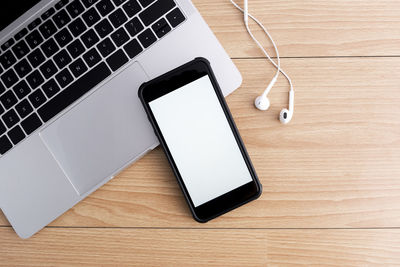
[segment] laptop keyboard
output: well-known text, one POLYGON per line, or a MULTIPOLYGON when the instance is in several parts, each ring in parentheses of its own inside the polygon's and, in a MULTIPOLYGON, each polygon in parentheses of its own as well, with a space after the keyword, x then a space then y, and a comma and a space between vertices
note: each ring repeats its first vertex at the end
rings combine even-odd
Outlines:
POLYGON ((0 155, 4 154, 17 144, 120 68, 184 21, 185 17, 173 0, 61 0, 34 20, 25 28, 21 30, 12 38, 1 45, 0 68, 0 155))

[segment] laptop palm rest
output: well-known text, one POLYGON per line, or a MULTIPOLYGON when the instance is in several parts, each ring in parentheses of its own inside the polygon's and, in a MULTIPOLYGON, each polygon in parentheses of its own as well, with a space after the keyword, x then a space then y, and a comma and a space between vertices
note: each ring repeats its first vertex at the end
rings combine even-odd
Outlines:
POLYGON ((139 63, 135 62, 115 78, 103 86, 41 132, 40 136, 80 196, 83 195, 105 179, 110 178, 124 166, 154 146, 157 142, 156 138, 146 116, 137 94, 139 86, 149 79, 139 63))

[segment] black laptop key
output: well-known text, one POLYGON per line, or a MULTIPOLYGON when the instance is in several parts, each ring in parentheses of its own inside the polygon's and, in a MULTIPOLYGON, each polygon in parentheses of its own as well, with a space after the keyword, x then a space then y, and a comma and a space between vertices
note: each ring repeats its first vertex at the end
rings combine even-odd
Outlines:
POLYGON ((16 59, 14 55, 13 55, 11 51, 8 51, 6 52, 0 56, 0 62, 2 65, 4 69, 6 69, 13 65, 16 61, 16 59))
POLYGON ((129 0, 128 2, 123 5, 123 8, 125 12, 126 12, 129 17, 132 17, 136 15, 141 9, 140 5, 138 4, 137 0, 129 0))
POLYGON ((15 145, 22 141, 25 137, 25 135, 21 128, 18 125, 12 129, 8 132, 8 136, 14 145, 15 145))
POLYGON ((9 88, 13 85, 19 80, 14 70, 13 69, 9 69, 8 71, 4 73, 1 77, 1 79, 6 87, 9 88))
MULTIPOLYGON (((3 86, 2 82, 0 82, 0 95, 6 91, 6 89, 4 85, 3 86)), ((0 116, 3 111, 3 109, 0 104, 0 116)))
POLYGON ((22 40, 16 44, 12 48, 12 50, 18 59, 20 59, 26 55, 26 54, 30 52, 30 51, 25 41, 23 40, 22 40))
POLYGON ((29 61, 33 68, 35 68, 37 67, 45 61, 45 58, 43 54, 39 48, 29 54, 27 58, 28 58, 29 61))
POLYGON ((28 26, 28 29, 32 31, 32 30, 41 24, 41 22, 42 22, 40 18, 36 18, 35 20, 31 22, 28 26))
POLYGON ((98 1, 99 0, 82 0, 82 1, 86 8, 88 8, 98 1))
POLYGON ((117 6, 118 6, 124 3, 125 2, 127 1, 125 0, 113 0, 113 3, 117 6))
POLYGON ((38 110, 39 115, 45 123, 48 121, 71 104, 77 100, 82 96, 109 76, 112 73, 104 62, 92 69, 87 73, 62 91, 38 110))
POLYGON ((148 26, 155 22, 157 20, 174 7, 175 7, 175 4, 173 0, 158 0, 147 8, 142 12, 139 15, 140 18, 146 26, 148 26))
POLYGON ((67 49, 73 58, 77 58, 79 56, 84 52, 85 52, 85 49, 83 45, 79 39, 77 39, 69 45, 68 44, 67 49))
POLYGON ((94 7, 92 7, 86 12, 82 15, 83 20, 84 20, 88 27, 90 27, 95 24, 100 20, 100 16, 94 7))
POLYGON ((114 51, 116 50, 115 46, 114 45, 111 41, 109 37, 98 44, 97 47, 99 51, 103 57, 106 57, 114 51))
POLYGON ((87 68, 85 64, 81 58, 79 58, 71 64, 70 64, 69 68, 75 77, 77 78, 83 74, 83 73, 87 71, 87 68))
POLYGON ((51 79, 42 86, 42 88, 47 97, 50 98, 52 97, 60 91, 60 87, 58 85, 55 81, 54 79, 51 79))
POLYGON ((20 123, 22 127, 28 136, 30 134, 33 132, 42 125, 42 123, 36 113, 34 113, 20 123))
POLYGON ((60 0, 55 6, 56 9, 58 10, 62 8, 68 4, 69 0, 60 0))
POLYGON ((143 49, 139 43, 136 39, 133 39, 124 46, 124 49, 130 58, 132 58, 136 57, 139 53, 143 51, 143 49))
POLYGON ((7 92, 0 97, 0 101, 5 109, 7 110, 9 109, 17 103, 18 101, 16 97, 12 91, 10 90, 7 91, 7 92))
POLYGON ((139 0, 139 1, 143 7, 147 7, 149 5, 153 2, 155 1, 153 0, 139 0))
POLYGON ((32 94, 28 96, 29 100, 34 107, 37 108, 42 105, 42 104, 46 102, 46 98, 41 89, 37 89, 37 90, 32 93, 32 94))
POLYGON ((22 78, 26 76, 32 69, 30 65, 26 59, 24 57, 24 59, 20 61, 20 62, 16 64, 14 68, 20 78, 22 78))
MULTIPOLYGON (((0 96, 4 91, 5 93, 6 89, 4 85, 3 86, 2 82, 0 82, 0 96)), ((1 115, 1 111, 0 113, 1 115)))
POLYGON ((15 40, 17 40, 17 41, 23 38, 28 32, 29 31, 25 28, 24 28, 21 30, 14 36, 15 40))
POLYGON ((38 70, 36 70, 29 75, 28 75, 26 79, 28 83, 33 90, 40 86, 44 81, 43 77, 38 70))
POLYGON ((81 18, 77 18, 77 19, 68 25, 68 27, 74 36, 75 37, 79 36, 81 34, 87 29, 82 19, 81 18))
POLYGON ((121 67, 130 60, 128 58, 125 54, 121 48, 120 50, 119 50, 113 54, 106 60, 112 71, 115 71, 121 67))
POLYGON ((162 28, 156 32, 157 37, 160 38, 164 36, 166 34, 171 31, 171 28, 168 24, 166 25, 162 28))
POLYGON ((53 16, 53 20, 59 29, 60 28, 61 28, 70 22, 71 20, 69 16, 65 10, 61 10, 53 16))
POLYGON ((57 29, 53 22, 50 20, 47 21, 39 27, 39 30, 45 39, 49 38, 51 36, 57 32, 57 29))
POLYGON ((57 81, 58 81, 59 85, 63 88, 65 87, 73 81, 73 77, 67 68, 60 72, 55 76, 57 81))
POLYGON ((4 133, 5 133, 7 129, 6 128, 4 124, 3 124, 1 120, 0 121, 0 136, 4 133))
POLYGON ((144 33, 139 34, 138 38, 141 43, 145 49, 146 48, 148 47, 152 44, 157 40, 156 36, 155 36, 151 30, 152 29, 148 29, 143 32, 144 33))
POLYGON ((2 118, 4 122, 9 129, 11 128, 20 121, 19 117, 13 109, 12 109, 6 113, 2 116, 2 118))
POLYGON ((44 20, 48 19, 49 17, 55 13, 55 12, 54 8, 51 8, 49 9, 41 15, 41 18, 44 20))
POLYGON ((63 50, 56 54, 53 58, 53 59, 57 65, 59 69, 61 69, 63 68, 71 62, 72 60, 70 56, 66 50, 64 48, 63 50))
POLYGON ((152 26, 153 31, 156 32, 163 28, 163 27, 167 25, 167 21, 163 18, 161 18, 161 19, 154 23, 152 26))
POLYGON ((22 99, 29 94, 31 90, 25 80, 22 80, 13 87, 13 90, 15 94, 16 94, 19 99, 22 99))
POLYGON ((46 56, 48 58, 55 54, 55 53, 59 51, 59 48, 53 38, 51 38, 43 44, 42 43, 41 48, 46 56))
POLYGON ((86 63, 89 67, 92 67, 102 60, 100 55, 95 48, 93 48, 83 55, 83 57, 86 63))
POLYGON ((24 100, 17 104, 15 108, 17 112, 21 118, 24 118, 30 114, 33 110, 33 109, 31 105, 28 101, 29 100, 25 99, 24 100))
POLYGON ((166 20, 163 18, 153 24, 152 27, 153 30, 156 34, 158 38, 160 38, 162 37, 171 30, 171 28, 168 24, 166 20))
POLYGON ((60 47, 64 47, 65 46, 73 40, 73 38, 69 31, 65 28, 63 29, 57 33, 54 37, 60 47))
POLYGON ((92 29, 86 32, 86 33, 82 35, 81 39, 87 48, 89 48, 96 44, 100 39, 99 38, 95 31, 92 29))
POLYGON ((185 20, 185 18, 181 11, 180 12, 179 8, 176 8, 168 14, 166 15, 167 19, 173 28, 177 26, 185 20))
POLYGON ((6 152, 12 148, 12 144, 7 137, 7 136, 3 135, 5 136, 0 137, 0 154, 2 155, 6 153, 6 152))
POLYGON ((7 50, 9 48, 15 43, 14 39, 10 38, 12 39, 10 39, 6 42, 1 45, 1 49, 3 49, 3 51, 7 50))
POLYGON ((106 16, 108 14, 113 10, 114 10, 114 7, 110 0, 101 0, 100 2, 96 4, 96 7, 102 16, 106 16))
POLYGON ((75 0, 71 2, 66 8, 71 17, 74 18, 81 14, 84 10, 84 8, 82 4, 79 1, 75 0))
POLYGON ((103 38, 109 34, 113 31, 113 28, 109 21, 106 19, 103 20, 95 26, 95 28, 100 37, 103 38))
POLYGON ((128 19, 124 13, 121 9, 118 9, 109 15, 109 19, 114 27, 115 28, 117 28, 127 21, 128 19))
POLYGON ((48 61, 41 66, 40 65, 40 70, 42 74, 43 74, 46 79, 48 79, 52 76, 58 71, 57 68, 52 60, 48 60, 48 61))
POLYGON ((35 30, 29 34, 26 38, 26 40, 31 49, 32 49, 36 48, 39 44, 43 42, 43 38, 42 37, 37 30, 35 30))
POLYGON ((117 47, 119 47, 126 43, 130 39, 128 35, 124 29, 122 28, 121 28, 115 32, 111 35, 112 40, 113 40, 117 47))

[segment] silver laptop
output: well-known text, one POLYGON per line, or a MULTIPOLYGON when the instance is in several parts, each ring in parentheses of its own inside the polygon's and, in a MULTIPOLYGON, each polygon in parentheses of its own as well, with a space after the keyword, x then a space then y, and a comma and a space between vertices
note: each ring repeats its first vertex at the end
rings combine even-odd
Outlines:
POLYGON ((240 74, 190 0, 41 0, 8 0, 2 2, 0 13, 0 44, 1 48, 0 63, 0 208, 21 238, 28 238, 111 179, 123 169, 157 146, 158 142, 137 97, 137 89, 144 82, 195 58, 201 56, 209 59, 225 96, 241 85, 240 74))

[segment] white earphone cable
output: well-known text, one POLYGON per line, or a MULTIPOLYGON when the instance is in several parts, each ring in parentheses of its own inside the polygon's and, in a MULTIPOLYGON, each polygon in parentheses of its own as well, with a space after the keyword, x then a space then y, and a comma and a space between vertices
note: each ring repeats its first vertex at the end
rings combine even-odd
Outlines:
MULTIPOLYGON (((277 68, 277 72, 273 79, 275 80, 279 77, 279 73, 282 73, 288 81, 290 86, 290 91, 294 92, 294 90, 292 82, 290 78, 280 67, 280 58, 278 50, 276 45, 272 37, 262 23, 249 13, 248 12, 247 4, 247 0, 244 0, 245 4, 245 9, 243 9, 237 4, 232 0, 230 0, 233 5, 239 10, 244 13, 244 19, 246 28, 249 34, 254 41, 266 56, 271 63, 277 68), (264 48, 254 36, 251 31, 248 24, 248 17, 249 17, 261 27, 268 37, 273 45, 277 58, 277 63, 273 60, 272 59, 268 53, 264 48)), ((266 96, 269 92, 271 89, 270 87, 269 90, 264 91, 263 96, 266 96)))

